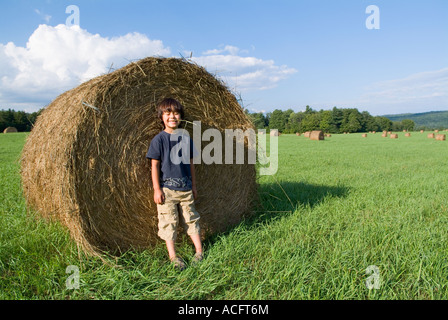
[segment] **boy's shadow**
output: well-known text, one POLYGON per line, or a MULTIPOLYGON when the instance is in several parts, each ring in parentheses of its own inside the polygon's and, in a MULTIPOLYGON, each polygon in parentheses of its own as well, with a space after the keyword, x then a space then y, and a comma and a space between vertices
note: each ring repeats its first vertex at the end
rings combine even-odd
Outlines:
POLYGON ((308 207, 312 208, 322 202, 329 197, 336 197, 341 198, 347 195, 349 188, 344 186, 330 186, 309 184, 300 182, 283 182, 279 183, 264 183, 259 185, 258 190, 259 203, 254 209, 253 214, 238 224, 231 227, 226 231, 217 235, 214 235, 205 240, 207 246, 211 245, 221 236, 229 234, 238 226, 243 226, 247 229, 255 228, 261 224, 271 222, 279 218, 291 215, 300 207, 308 207))

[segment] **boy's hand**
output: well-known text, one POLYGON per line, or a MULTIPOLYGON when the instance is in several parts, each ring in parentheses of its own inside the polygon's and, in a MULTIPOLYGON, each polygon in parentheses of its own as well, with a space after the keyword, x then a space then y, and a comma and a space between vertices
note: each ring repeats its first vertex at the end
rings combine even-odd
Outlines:
POLYGON ((163 205, 165 201, 165 196, 162 190, 159 189, 157 190, 158 189, 154 190, 154 201, 156 204, 163 205))

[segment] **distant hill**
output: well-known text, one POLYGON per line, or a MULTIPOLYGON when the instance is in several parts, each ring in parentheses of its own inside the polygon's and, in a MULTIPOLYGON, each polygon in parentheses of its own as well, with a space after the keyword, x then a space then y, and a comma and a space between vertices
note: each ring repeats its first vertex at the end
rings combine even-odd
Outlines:
POLYGON ((448 111, 430 111, 432 112, 418 113, 413 113, 390 115, 383 115, 392 121, 401 121, 405 119, 409 119, 414 121, 416 125, 416 128, 423 127, 430 129, 443 129, 448 128, 448 111))

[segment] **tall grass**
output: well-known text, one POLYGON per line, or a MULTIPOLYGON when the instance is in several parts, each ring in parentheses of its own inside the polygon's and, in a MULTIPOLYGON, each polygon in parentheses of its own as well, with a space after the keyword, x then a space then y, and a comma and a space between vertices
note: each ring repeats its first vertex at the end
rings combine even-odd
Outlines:
MULTIPOLYGON (((36 213, 27 212, 21 192, 18 160, 26 134, 0 135, 0 291, 0 299, 298 299, 446 299, 448 295, 448 187, 446 180, 448 146, 446 142, 426 139, 426 134, 414 133, 410 139, 401 134, 398 140, 383 138, 378 134, 364 139, 358 134, 336 135, 323 141, 311 141, 303 137, 283 135, 279 138, 279 169, 277 175, 259 177, 261 206, 256 215, 224 233, 213 236, 204 243, 206 259, 198 265, 191 265, 183 272, 176 272, 169 263, 163 243, 143 252, 129 252, 118 258, 104 257, 109 263, 79 254, 76 245, 60 225, 39 220, 36 213), (66 269, 71 264, 80 269, 80 289, 68 289, 66 269), (370 265, 379 269, 380 289, 367 289, 366 282, 372 275, 365 272, 370 265)), ((188 241, 179 247, 179 253, 187 260, 193 256, 194 248, 188 241)))

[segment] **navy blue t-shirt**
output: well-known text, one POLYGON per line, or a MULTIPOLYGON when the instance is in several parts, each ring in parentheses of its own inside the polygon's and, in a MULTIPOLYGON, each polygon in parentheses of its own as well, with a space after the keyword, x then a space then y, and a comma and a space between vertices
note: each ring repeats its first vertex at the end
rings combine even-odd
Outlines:
POLYGON ((188 135, 176 134, 170 134, 164 131, 162 131, 154 137, 151 142, 146 157, 150 159, 160 160, 160 186, 174 190, 187 191, 192 189, 192 180, 191 175, 190 160, 194 155, 193 141, 188 135))

